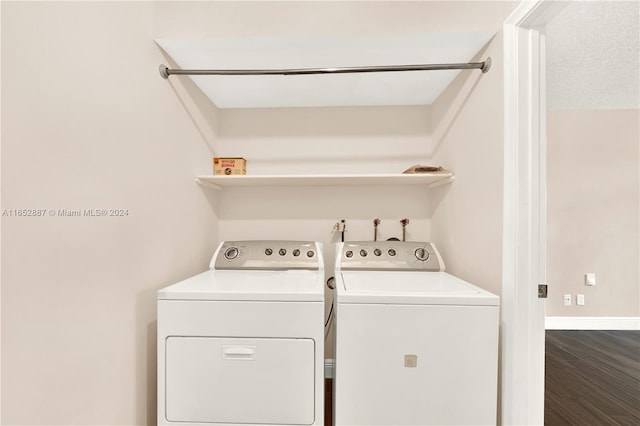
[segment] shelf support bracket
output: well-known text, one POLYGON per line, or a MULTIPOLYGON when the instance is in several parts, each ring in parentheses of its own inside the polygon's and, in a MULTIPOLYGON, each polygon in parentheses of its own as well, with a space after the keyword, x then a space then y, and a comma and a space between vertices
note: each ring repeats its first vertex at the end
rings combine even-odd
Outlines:
POLYGON ((218 185, 196 178, 195 181, 202 186, 207 187, 213 189, 217 191, 221 191, 222 189, 223 188, 219 185, 218 185))
POLYGON ((433 188, 441 186, 447 184, 452 183, 455 178, 455 176, 449 176, 451 177, 447 177, 434 182, 428 185, 428 188, 433 188))

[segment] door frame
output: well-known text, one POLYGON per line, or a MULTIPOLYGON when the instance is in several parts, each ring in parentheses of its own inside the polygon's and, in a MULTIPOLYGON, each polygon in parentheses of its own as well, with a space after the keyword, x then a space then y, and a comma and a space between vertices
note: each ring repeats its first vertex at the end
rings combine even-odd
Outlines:
POLYGON ((567 3, 558 1, 537 0, 521 2, 503 25, 504 41, 504 161, 503 249, 501 336, 501 422, 505 425, 540 425, 544 423, 545 328, 545 299, 538 298, 538 284, 545 284, 546 250, 546 134, 545 27, 567 3))

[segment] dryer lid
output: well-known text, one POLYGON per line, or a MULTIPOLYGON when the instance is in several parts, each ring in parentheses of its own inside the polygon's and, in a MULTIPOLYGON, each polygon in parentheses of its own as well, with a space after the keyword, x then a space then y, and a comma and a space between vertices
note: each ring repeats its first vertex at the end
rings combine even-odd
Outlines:
POLYGON ((324 275, 322 271, 297 270, 285 271, 266 271, 210 270, 162 289, 158 291, 158 300, 198 300, 221 301, 324 301, 324 275))
POLYGON ((452 275, 444 272, 388 271, 342 271, 336 287, 338 303, 345 303, 404 304, 443 305, 480 305, 495 306, 499 305, 499 297, 452 275))

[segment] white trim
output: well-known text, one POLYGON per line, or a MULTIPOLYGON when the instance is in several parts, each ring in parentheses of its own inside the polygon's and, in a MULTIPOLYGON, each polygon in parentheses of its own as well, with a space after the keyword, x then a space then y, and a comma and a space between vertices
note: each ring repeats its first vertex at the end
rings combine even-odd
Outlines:
POLYGON ((640 330, 640 317, 546 317, 545 322, 545 326, 547 330, 640 330))
MULTIPOLYGON (((1 272, 2 258, 1 247, 0 249, 0 330, 2 327, 1 320, 2 316, 1 303, 2 299, 1 292, 2 287, 1 272)), ((2 363, 2 345, 1 332, 0 334, 0 383, 2 383, 2 371, 1 367, 2 363)), ((2 67, 1 55, 0 56, 0 100, 2 97, 1 73, 2 67)), ((1 170, 1 137, 0 140, 0 188, 2 187, 1 170)), ((0 391, 0 420, 2 417, 2 405, 1 403, 2 399, 1 390, 0 391)), ((0 5, 0 23, 2 18, 2 5, 0 5)), ((2 232, 1 220, 0 223, 0 241, 2 240, 1 236, 2 232)), ((0 135, 2 134, 1 130, 2 128, 1 117, 0 119, 0 135)), ((2 36, 0 30, 0 46, 2 36)), ((0 203, 0 212, 2 208, 1 200, 0 203)), ((1 106, 0 108, 0 118, 1 116, 1 106)))
POLYGON ((501 420, 503 425, 535 425, 544 423, 544 359, 545 301, 537 298, 537 285, 545 282, 546 252, 546 191, 545 88, 544 27, 564 5, 559 2, 538 0, 522 2, 504 23, 504 150, 503 265, 501 335, 501 420))
POLYGON ((543 424, 544 418, 544 302, 537 298, 537 284, 544 282, 544 258, 540 256, 544 251, 539 239, 544 223, 539 211, 539 201, 543 195, 540 191, 539 171, 541 167, 539 153, 539 99, 540 89, 538 80, 539 56, 537 31, 506 24, 504 29, 505 91, 505 149, 503 254, 502 313, 502 384, 501 388, 502 406, 502 422, 506 425, 530 425, 543 424))

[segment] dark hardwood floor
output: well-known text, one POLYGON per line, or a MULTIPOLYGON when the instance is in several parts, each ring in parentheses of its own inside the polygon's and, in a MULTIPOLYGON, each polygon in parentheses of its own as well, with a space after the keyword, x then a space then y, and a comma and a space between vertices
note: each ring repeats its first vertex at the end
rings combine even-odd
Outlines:
POLYGON ((550 331, 546 331, 545 418, 545 425, 640 425, 640 331, 550 331))
POLYGON ((332 383, 333 383, 332 379, 325 379, 325 399, 324 422, 324 426, 332 426, 332 383))

